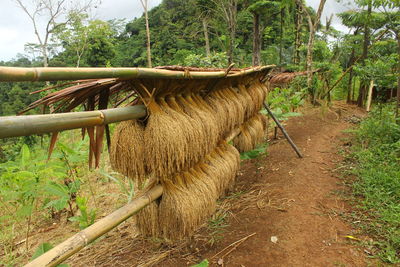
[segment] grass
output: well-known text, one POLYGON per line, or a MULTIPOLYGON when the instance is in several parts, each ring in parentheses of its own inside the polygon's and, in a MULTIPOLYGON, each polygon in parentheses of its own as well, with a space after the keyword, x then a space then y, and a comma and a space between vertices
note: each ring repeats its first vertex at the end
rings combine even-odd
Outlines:
POLYGON ((210 234, 209 244, 212 246, 220 240, 222 239, 225 232, 225 228, 229 226, 229 225, 226 220, 228 215, 226 210, 224 209, 219 209, 212 217, 209 221, 208 226, 208 227, 210 234))
POLYGON ((354 164, 347 173, 357 178, 350 184, 357 209, 353 215, 359 218, 360 222, 359 227, 366 234, 373 238, 369 245, 377 249, 377 254, 384 262, 391 263, 400 263, 400 126, 394 122, 393 106, 380 106, 370 114, 370 116, 361 123, 359 128, 354 131, 354 144, 351 152, 348 156, 347 160, 354 164))

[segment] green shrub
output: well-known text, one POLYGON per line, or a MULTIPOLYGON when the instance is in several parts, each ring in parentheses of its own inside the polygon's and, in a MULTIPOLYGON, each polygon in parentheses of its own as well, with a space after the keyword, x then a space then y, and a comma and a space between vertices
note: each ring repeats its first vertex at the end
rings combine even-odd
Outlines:
POLYGON ((369 117, 362 122, 358 130, 356 130, 356 144, 352 155, 356 162, 356 166, 352 171, 358 178, 352 185, 354 194, 358 197, 357 199, 359 206, 372 219, 365 223, 365 227, 369 234, 375 235, 377 240, 375 244, 380 250, 380 254, 381 259, 387 262, 394 263, 400 262, 400 126, 395 123, 394 115, 392 106, 380 106, 372 112, 369 117))

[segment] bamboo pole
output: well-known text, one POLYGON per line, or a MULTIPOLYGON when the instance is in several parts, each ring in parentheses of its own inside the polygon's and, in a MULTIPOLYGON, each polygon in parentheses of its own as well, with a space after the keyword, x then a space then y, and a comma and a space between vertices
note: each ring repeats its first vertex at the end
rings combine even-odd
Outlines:
POLYGON ((160 197, 163 193, 163 189, 161 185, 157 185, 150 190, 144 195, 136 199, 93 224, 87 228, 81 231, 55 247, 37 258, 26 265, 24 267, 52 266, 56 266, 80 250, 99 237, 108 232, 152 202, 160 197))
POLYGON ((73 80, 90 79, 113 78, 125 79, 148 78, 193 79, 201 79, 218 78, 242 76, 258 72, 266 71, 274 68, 274 65, 269 65, 267 66, 251 68, 238 71, 231 71, 227 76, 225 70, 211 72, 205 71, 175 71, 151 68, 55 68, 57 67, 37 68, 0 67, 0 82, 5 81, 50 81, 73 80))
POLYGON ((142 118, 146 116, 146 108, 142 105, 136 105, 127 107, 103 110, 63 113, 40 115, 12 116, 0 117, 0 139, 2 138, 24 136, 35 134, 40 134, 87 127, 99 125, 103 125, 111 123, 142 118))
POLYGON ((302 154, 301 153, 288 134, 284 128, 280 123, 276 117, 274 115, 267 104, 265 103, 264 102, 264 106, 267 111, 274 121, 279 128, 282 132, 289 143, 295 151, 299 158, 303 158, 302 154))

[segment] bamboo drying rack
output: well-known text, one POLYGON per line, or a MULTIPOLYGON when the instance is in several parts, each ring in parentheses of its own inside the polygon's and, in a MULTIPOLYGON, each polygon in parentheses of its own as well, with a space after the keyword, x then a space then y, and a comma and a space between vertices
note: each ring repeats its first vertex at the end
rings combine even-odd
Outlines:
MULTIPOLYGON (((182 67, 178 70, 171 70, 167 68, 157 68, 153 69, 143 68, 30 68, 0 67, 0 82, 45 81, 56 81, 111 78, 122 80, 139 79, 211 79, 220 80, 260 73, 263 79, 275 65, 266 66, 243 69, 234 69, 230 68, 224 69, 200 70, 193 71, 189 68, 182 67)), ((126 120, 139 119, 146 116, 146 111, 144 106, 137 105, 128 107, 103 110, 39 115, 17 116, 0 117, 0 138, 14 137, 53 132, 107 124, 126 120)), ((161 196, 163 190, 161 186, 156 186, 144 195, 133 200, 129 203, 111 214, 101 219, 91 226, 76 234, 25 266, 56 266, 96 239, 109 231, 161 196)), ((232 139, 240 131, 234 131, 228 139, 232 139)))

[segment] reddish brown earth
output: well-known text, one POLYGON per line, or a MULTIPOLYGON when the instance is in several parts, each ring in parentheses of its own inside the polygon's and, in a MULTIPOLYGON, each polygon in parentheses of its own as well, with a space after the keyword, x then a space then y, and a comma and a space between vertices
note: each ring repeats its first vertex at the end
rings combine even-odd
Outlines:
POLYGON ((354 234, 349 222, 344 222, 338 214, 350 210, 337 192, 344 189, 342 183, 338 176, 337 168, 342 159, 338 151, 345 143, 346 134, 342 131, 353 126, 345 120, 354 114, 362 116, 363 112, 354 107, 342 104, 338 104, 329 111, 323 112, 321 107, 304 110, 304 116, 293 118, 287 122, 287 130, 304 155, 303 159, 298 158, 286 141, 281 136, 269 146, 267 156, 244 162, 234 191, 237 197, 226 203, 230 208, 225 208, 227 227, 221 228, 223 232, 218 240, 211 244, 210 228, 205 227, 189 242, 172 247, 154 246, 158 242, 140 240, 129 235, 131 226, 125 224, 93 246, 81 252, 71 260, 72 266, 189 266, 199 262, 203 259, 208 259, 212 266, 340 266, 370 266, 363 248, 353 245, 345 236, 354 234), (277 237, 277 242, 271 242, 271 237, 277 237), (249 237, 239 242, 243 237, 249 237))

